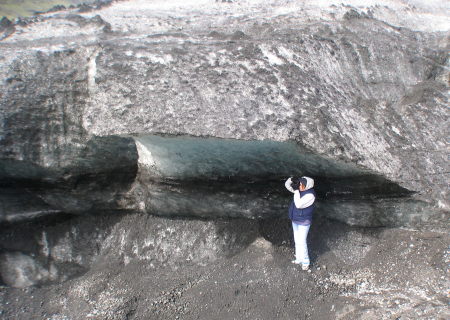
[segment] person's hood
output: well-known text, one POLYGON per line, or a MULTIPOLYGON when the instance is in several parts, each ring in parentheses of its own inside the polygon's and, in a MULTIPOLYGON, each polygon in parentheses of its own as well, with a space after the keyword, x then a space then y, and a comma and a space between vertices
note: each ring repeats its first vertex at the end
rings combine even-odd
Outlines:
POLYGON ((314 187, 314 181, 312 178, 308 177, 305 177, 305 176, 301 178, 305 178, 307 181, 307 182, 306 186, 305 191, 310 189, 314 187))

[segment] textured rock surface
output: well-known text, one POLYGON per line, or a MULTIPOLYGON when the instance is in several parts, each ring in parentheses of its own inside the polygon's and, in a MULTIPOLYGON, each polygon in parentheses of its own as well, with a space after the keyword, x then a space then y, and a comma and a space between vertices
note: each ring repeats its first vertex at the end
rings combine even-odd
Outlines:
MULTIPOLYGON (((205 1, 164 6, 161 2, 130 1, 116 4, 98 11, 81 14, 62 13, 45 15, 35 23, 15 27, 15 32, 1 41, 1 154, 3 171, 14 173, 17 167, 33 168, 25 178, 40 181, 47 179, 48 171, 69 169, 68 176, 79 176, 78 168, 69 166, 93 137, 124 136, 140 134, 181 134, 250 140, 294 141, 302 148, 319 157, 353 164, 415 193, 412 205, 402 203, 393 205, 396 215, 417 214, 419 222, 431 224, 448 220, 448 168, 446 138, 448 134, 448 45, 446 35, 449 27, 438 13, 443 5, 413 7, 414 3, 387 1, 385 7, 354 1, 313 5, 302 2, 274 1, 270 3, 242 1, 227 3, 205 1), (439 23, 429 24, 425 14, 432 12, 439 23), (404 19, 405 11, 414 18, 404 19), (140 4, 139 12, 133 9, 140 4)), ((74 185, 63 183, 69 192, 69 203, 60 200, 67 192, 32 192, 42 202, 34 212, 82 212, 91 210, 124 209, 138 210, 141 199, 126 194, 131 174, 112 195, 102 194, 86 201, 86 195, 72 197, 74 185)), ((345 213, 351 204, 330 203, 343 221, 358 223, 358 211, 369 212, 375 206, 375 216, 384 209, 375 203, 353 205, 351 218, 345 213)), ((127 170, 132 173, 136 169, 131 161, 127 170)))

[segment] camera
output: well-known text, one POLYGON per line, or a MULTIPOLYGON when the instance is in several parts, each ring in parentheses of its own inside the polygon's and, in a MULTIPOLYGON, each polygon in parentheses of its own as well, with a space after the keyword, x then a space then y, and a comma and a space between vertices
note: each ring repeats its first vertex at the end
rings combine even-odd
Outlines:
POLYGON ((301 180, 300 182, 300 178, 296 177, 293 177, 291 180, 291 186, 294 190, 298 190, 300 186, 301 180))

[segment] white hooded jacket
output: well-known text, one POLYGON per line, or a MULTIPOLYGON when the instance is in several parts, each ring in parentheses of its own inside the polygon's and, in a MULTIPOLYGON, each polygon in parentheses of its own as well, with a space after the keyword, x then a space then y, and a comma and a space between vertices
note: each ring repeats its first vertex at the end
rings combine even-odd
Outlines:
MULTIPOLYGON (((312 194, 307 194, 302 197, 300 195, 300 191, 298 190, 294 190, 291 185, 292 182, 290 178, 286 180, 285 185, 286 189, 293 193, 294 193, 294 202, 297 209, 301 209, 306 208, 310 206, 314 203, 316 197, 312 194)), ((308 177, 301 177, 306 179, 307 180, 307 184, 305 190, 306 190, 310 189, 314 187, 314 181, 312 178, 308 177)))

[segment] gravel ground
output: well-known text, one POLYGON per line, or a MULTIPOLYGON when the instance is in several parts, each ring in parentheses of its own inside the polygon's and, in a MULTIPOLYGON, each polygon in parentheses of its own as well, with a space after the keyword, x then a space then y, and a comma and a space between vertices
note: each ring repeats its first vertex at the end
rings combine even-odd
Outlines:
POLYGON ((1 287, 0 292, 1 319, 361 319, 449 319, 448 271, 449 256, 448 247, 449 239, 448 234, 397 229, 368 229, 349 227, 343 224, 327 220, 317 220, 310 233, 310 251, 313 264, 310 271, 303 271, 297 266, 290 263, 293 253, 289 223, 285 220, 257 221, 259 234, 253 242, 240 252, 231 256, 223 256, 205 266, 187 261, 165 267, 151 268, 144 262, 136 259, 124 264, 109 256, 98 256, 88 271, 80 276, 64 282, 25 288, 1 287))

